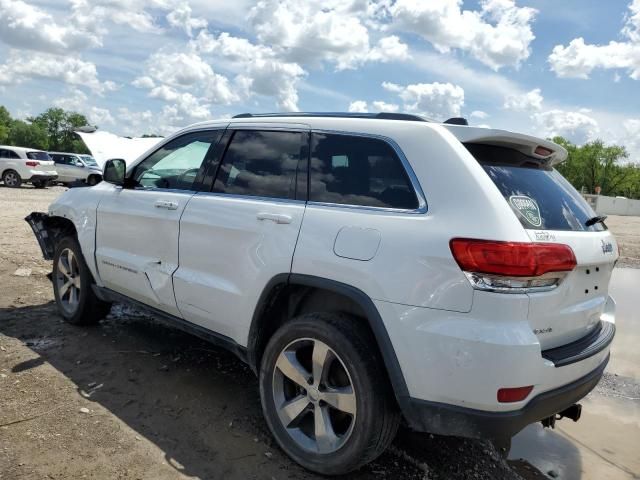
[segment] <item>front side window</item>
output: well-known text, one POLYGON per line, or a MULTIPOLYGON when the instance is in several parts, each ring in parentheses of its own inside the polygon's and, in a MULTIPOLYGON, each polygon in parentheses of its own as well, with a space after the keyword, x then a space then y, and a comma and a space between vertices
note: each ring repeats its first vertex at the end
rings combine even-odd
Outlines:
POLYGON ((211 146, 216 144, 222 134, 222 130, 214 130, 188 133, 169 142, 156 151, 135 167, 132 178, 136 187, 187 190, 192 189, 199 170, 204 161, 211 146))
POLYGON ((367 137, 333 134, 314 133, 312 137, 312 145, 310 169, 310 185, 309 200, 318 202, 402 209, 418 209, 418 200, 401 161, 392 147, 384 140, 367 137))
POLYGON ((240 195, 287 199, 293 199, 296 195, 296 174, 305 145, 306 134, 301 132, 245 130, 235 132, 225 154, 214 185, 214 192, 240 195))

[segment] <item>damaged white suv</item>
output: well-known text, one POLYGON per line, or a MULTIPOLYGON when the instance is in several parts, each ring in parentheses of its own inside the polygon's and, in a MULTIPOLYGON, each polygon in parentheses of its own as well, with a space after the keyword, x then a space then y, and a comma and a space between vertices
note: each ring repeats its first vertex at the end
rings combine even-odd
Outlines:
POLYGON ((122 160, 107 161, 103 183, 91 188, 68 190, 45 212, 28 216, 46 259, 53 259, 53 286, 60 314, 72 324, 90 324, 106 316, 111 302, 129 302, 146 307, 173 324, 231 349, 258 374, 264 416, 281 449, 304 467, 325 474, 344 474, 374 459, 389 445, 402 418, 414 430, 506 441, 529 423, 544 420, 548 426, 559 416, 580 417, 577 402, 596 386, 606 366, 614 333, 614 302, 608 294, 609 279, 618 256, 617 244, 602 220, 553 166, 567 157, 565 149, 551 142, 511 132, 466 126, 462 118, 436 123, 406 114, 320 114, 248 115, 197 124, 176 133, 126 168, 122 160))

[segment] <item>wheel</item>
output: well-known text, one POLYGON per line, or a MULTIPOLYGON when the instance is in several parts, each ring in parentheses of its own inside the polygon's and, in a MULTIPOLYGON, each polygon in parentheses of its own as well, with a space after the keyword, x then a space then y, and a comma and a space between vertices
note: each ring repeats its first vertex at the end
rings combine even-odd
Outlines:
POLYGON ((111 305, 98 299, 92 288, 93 278, 85 262, 79 245, 74 237, 65 237, 57 245, 53 261, 53 278, 54 295, 59 312, 66 322, 77 325, 85 325, 97 323, 101 319, 105 317, 109 312, 111 305))
POLYGON ((35 181, 31 184, 37 189, 42 189, 46 187, 47 186, 47 182, 45 181, 35 181))
POLYGON ((87 184, 90 186, 95 186, 98 182, 99 184, 99 177, 96 175, 90 175, 87 180, 87 184))
POLYGON ((269 427, 281 448, 295 461, 309 470, 326 475, 344 474, 354 470, 378 457, 392 441, 397 431, 400 417, 386 374, 371 333, 358 320, 342 314, 314 313, 303 315, 284 324, 269 340, 262 359, 260 373, 260 390, 263 412, 269 427))
POLYGON ((20 176, 16 171, 12 170, 7 170, 2 174, 2 179, 5 185, 10 188, 17 188, 21 186, 22 180, 20 176))
POLYGON ((506 459, 510 453, 512 440, 511 437, 506 437, 504 438, 496 438, 490 440, 498 454, 503 458, 506 459))

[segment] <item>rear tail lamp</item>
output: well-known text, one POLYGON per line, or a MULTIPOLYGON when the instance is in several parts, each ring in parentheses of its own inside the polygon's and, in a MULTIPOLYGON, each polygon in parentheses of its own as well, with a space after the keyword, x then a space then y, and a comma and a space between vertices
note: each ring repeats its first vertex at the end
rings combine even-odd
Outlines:
POLYGON ((550 156, 553 152, 553 151, 545 147, 541 146, 537 146, 534 152, 537 155, 544 157, 550 156))
POLYGON ((27 161, 25 166, 36 167, 40 165, 40 162, 36 161, 27 161))
POLYGON ((525 387, 507 388, 502 388, 497 391, 497 398, 498 402, 503 403, 509 403, 518 402, 524 400, 531 392, 534 386, 523 386, 525 387))
POLYGON ((450 241, 450 248, 456 261, 474 287, 478 289, 516 293, 524 291, 547 289, 554 288, 564 276, 576 266, 575 256, 569 245, 548 243, 520 242, 508 242, 472 239, 456 238, 450 241))

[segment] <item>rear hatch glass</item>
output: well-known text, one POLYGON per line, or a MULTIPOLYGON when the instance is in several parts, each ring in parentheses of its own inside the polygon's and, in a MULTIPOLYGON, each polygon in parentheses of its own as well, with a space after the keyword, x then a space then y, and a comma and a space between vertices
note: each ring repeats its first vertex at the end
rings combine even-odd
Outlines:
POLYGON ((513 149, 481 144, 465 144, 467 148, 478 161, 498 188, 522 224, 525 229, 577 231, 601 231, 607 228, 602 222, 587 227, 586 222, 597 215, 590 206, 567 180, 559 172, 535 159, 513 149))
POLYGON ((570 183, 557 171, 518 151, 509 148, 477 144, 464 144, 471 154, 475 157, 495 184, 522 224, 532 241, 552 242, 570 245, 576 257, 577 265, 555 289, 545 292, 529 293, 529 307, 528 320, 543 350, 567 344, 586 335, 597 327, 609 301, 608 287, 617 254, 615 240, 602 222, 587 227, 586 222, 597 215, 570 183))

